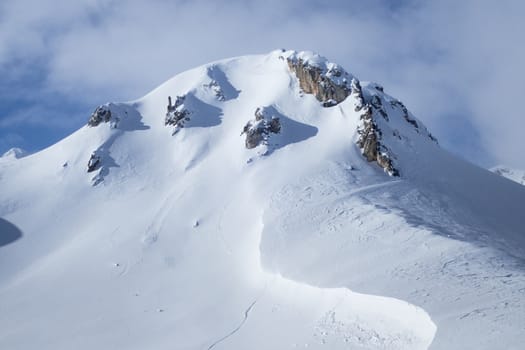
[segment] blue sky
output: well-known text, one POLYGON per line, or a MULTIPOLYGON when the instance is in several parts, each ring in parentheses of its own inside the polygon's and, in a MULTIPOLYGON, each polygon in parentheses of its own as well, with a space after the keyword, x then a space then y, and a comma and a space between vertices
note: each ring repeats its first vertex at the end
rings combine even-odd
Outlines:
POLYGON ((138 98, 172 76, 189 68, 215 60, 240 55, 267 52, 277 48, 314 50, 341 64, 360 79, 380 82, 388 93, 402 100, 413 113, 426 123, 444 147, 482 166, 490 166, 501 163, 525 169, 525 136, 525 119, 519 103, 524 92, 525 54, 521 37, 525 30, 525 2, 506 0, 374 1, 267 0, 263 1, 235 0, 125 1, 103 0, 3 0, 0 6, 0 154, 12 147, 20 147, 32 152, 47 147, 82 126, 97 105, 110 101, 126 101, 138 98))

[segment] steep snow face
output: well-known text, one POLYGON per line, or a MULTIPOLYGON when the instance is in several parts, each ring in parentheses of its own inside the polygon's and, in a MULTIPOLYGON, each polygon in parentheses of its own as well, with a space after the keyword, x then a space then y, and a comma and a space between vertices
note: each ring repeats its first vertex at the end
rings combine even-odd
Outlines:
POLYGON ((316 54, 276 51, 267 55, 249 56, 220 61, 179 74, 136 102, 107 104, 95 110, 88 125, 44 151, 17 160, 7 159, 0 162, 0 329, 0 349, 48 348, 53 349, 172 349, 288 349, 300 347, 339 349, 466 349, 519 348, 524 340, 524 237, 521 205, 525 198, 525 188, 462 161, 442 150, 421 122, 377 84, 363 82, 316 54), (310 74, 308 92, 302 82, 298 64, 310 74), (259 142, 248 142, 248 133, 259 142), (322 100, 331 94, 338 99, 322 100))
POLYGON ((508 179, 516 182, 522 185, 525 185, 525 171, 522 170, 512 169, 508 167, 502 166, 498 166, 496 167, 490 169, 490 170, 495 173, 508 179))

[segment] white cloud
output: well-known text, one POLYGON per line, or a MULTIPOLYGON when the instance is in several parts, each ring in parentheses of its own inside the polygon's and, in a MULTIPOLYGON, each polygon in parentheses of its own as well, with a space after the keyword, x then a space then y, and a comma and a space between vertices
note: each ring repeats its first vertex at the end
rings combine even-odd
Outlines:
MULTIPOLYGON (((88 103, 137 98, 178 72, 217 59, 238 55, 264 52, 283 47, 315 50, 342 64, 362 79, 380 81, 392 95, 399 98, 437 134, 445 146, 479 163, 497 162, 525 168, 525 159, 520 153, 525 147, 525 121, 519 105, 524 72, 525 50, 520 46, 525 6, 521 1, 457 1, 447 0, 436 2, 406 1, 337 1, 329 3, 314 0, 268 1, 110 1, 96 0, 68 1, 4 0, 0 8, 0 63, 28 62, 39 60, 47 73, 44 89, 88 103)), ((31 65, 26 63, 25 69, 30 71, 31 65)))

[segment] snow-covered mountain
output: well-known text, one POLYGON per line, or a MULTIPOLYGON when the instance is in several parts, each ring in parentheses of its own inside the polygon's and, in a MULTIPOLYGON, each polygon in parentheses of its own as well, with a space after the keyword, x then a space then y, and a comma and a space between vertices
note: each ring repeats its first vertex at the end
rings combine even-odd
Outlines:
POLYGON ((85 127, 45 150, 20 159, 3 159, 0 171, 0 349, 295 349, 520 349, 525 339, 525 250, 524 187, 468 163, 443 150, 422 123, 378 84, 362 82, 338 65, 310 52, 276 51, 266 55, 240 57, 216 62, 179 74, 139 100, 126 103, 109 103, 96 109, 85 127))
POLYGON ((525 171, 516 169, 514 169, 504 166, 497 166, 490 169, 491 171, 508 179, 516 182, 522 185, 525 185, 525 171))

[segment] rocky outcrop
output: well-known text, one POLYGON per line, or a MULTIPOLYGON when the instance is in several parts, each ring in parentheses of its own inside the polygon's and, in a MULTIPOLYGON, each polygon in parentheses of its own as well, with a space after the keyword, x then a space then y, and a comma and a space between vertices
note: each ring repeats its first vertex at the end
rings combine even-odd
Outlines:
POLYGON ((362 91, 361 85, 359 81, 357 79, 353 78, 351 81, 351 92, 350 94, 351 96, 355 102, 355 111, 357 112, 361 110, 364 106, 365 105, 364 98, 362 91))
POLYGON ((169 96, 168 101, 167 112, 165 118, 165 125, 172 125, 180 128, 184 127, 184 123, 189 120, 189 116, 191 115, 191 111, 186 108, 184 104, 186 96, 177 96, 173 106, 171 96, 169 96))
POLYGON ((394 166, 393 157, 389 149, 381 142, 383 134, 375 119, 379 114, 385 121, 389 120, 388 115, 383 108, 381 100, 375 96, 368 102, 366 102, 359 82, 356 81, 353 85, 353 93, 356 99, 356 111, 360 111, 364 112, 360 116, 360 124, 357 131, 359 136, 357 142, 357 144, 361 150, 364 157, 370 162, 375 162, 391 176, 400 176, 399 170, 394 166))
POLYGON ((267 144, 269 135, 272 134, 278 134, 281 130, 281 126, 280 119, 271 113, 268 108, 260 107, 255 110, 255 119, 248 122, 244 127, 241 135, 246 134, 245 145, 247 149, 251 149, 263 144, 267 144))
POLYGON ((87 165, 87 172, 89 173, 94 171, 100 168, 101 163, 101 159, 99 155, 97 155, 95 151, 91 155, 87 165))
POLYGON ((351 88, 350 83, 354 77, 349 74, 339 65, 330 62, 318 55, 302 52, 300 53, 292 52, 283 53, 282 59, 286 59, 289 69, 294 73, 298 80, 301 90, 308 94, 313 94, 318 101, 322 102, 323 106, 328 107, 336 105, 344 100, 351 92, 351 88))
POLYGON ((112 114, 110 109, 108 105, 102 105, 98 107, 97 107, 90 117, 87 123, 87 125, 91 127, 95 127, 104 122, 105 123, 110 122, 112 119, 112 114))
POLYGON ((366 104, 363 109, 364 113, 360 116, 361 124, 358 130, 358 138, 357 143, 366 159, 370 162, 374 161, 387 172, 390 176, 400 176, 399 171, 394 166, 390 152, 387 147, 381 143, 382 136, 382 132, 378 126, 374 119, 374 112, 370 104, 366 104))

